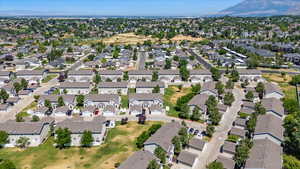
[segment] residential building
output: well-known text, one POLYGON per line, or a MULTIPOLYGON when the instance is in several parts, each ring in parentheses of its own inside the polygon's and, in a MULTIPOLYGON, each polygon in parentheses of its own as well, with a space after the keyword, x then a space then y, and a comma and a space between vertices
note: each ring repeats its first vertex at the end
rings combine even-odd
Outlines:
POLYGON ((187 151, 181 151, 181 152, 178 157, 177 160, 178 163, 180 168, 188 169, 192 169, 196 168, 196 166, 198 162, 198 155, 193 153, 191 153, 187 151))
POLYGON ((77 71, 73 70, 68 72, 68 79, 66 79, 70 82, 90 82, 92 81, 95 74, 92 70, 81 70, 77 71))
POLYGON ((282 99, 284 96, 284 94, 280 88, 280 87, 275 84, 271 83, 265 83, 264 85, 265 87, 264 98, 271 98, 282 99))
POLYGON ((132 155, 117 168, 120 169, 148 169, 148 166, 151 161, 154 160, 159 164, 160 164, 159 160, 155 156, 154 154, 148 151, 144 151, 143 150, 136 152, 132 155))
POLYGON ((58 87, 60 91, 61 94, 65 93, 73 95, 81 95, 79 94, 85 95, 89 93, 91 89, 91 86, 89 82, 62 82, 58 87))
POLYGON ((103 82, 104 81, 108 81, 117 82, 118 80, 119 78, 119 80, 123 78, 123 73, 122 71, 114 70, 102 70, 104 71, 100 71, 99 74, 103 82))
POLYGON ((150 82, 152 79, 152 77, 153 71, 149 70, 133 70, 128 72, 129 80, 132 83, 136 83, 134 82, 145 80, 146 82, 150 82))
POLYGON ((158 86, 159 88, 159 93, 164 94, 165 86, 166 85, 162 82, 142 82, 140 81, 136 83, 136 93, 153 93, 153 89, 158 86))

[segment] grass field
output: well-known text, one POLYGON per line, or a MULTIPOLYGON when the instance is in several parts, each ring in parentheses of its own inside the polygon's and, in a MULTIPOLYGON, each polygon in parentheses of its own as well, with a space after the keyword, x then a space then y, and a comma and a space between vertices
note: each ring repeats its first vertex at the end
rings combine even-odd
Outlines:
MULTIPOLYGON (((118 45, 123 44, 133 44, 142 43, 145 41, 150 41, 155 43, 158 42, 167 43, 170 41, 166 39, 164 39, 160 41, 159 40, 158 38, 153 38, 150 36, 136 35, 133 33, 124 33, 122 34, 114 35, 114 36, 102 39, 96 40, 90 40, 82 42, 82 44, 90 44, 100 42, 102 42, 106 44, 114 44, 118 45)), ((178 35, 171 39, 173 42, 186 40, 191 41, 200 41, 204 39, 202 38, 195 38, 188 36, 180 35, 178 35)))
POLYGON ((55 78, 59 76, 55 74, 50 74, 52 75, 47 75, 42 81, 42 83, 46 83, 55 78))
POLYGON ((160 122, 148 122, 144 125, 140 125, 135 122, 131 122, 126 125, 120 125, 113 129, 109 131, 105 142, 103 145, 91 148, 70 148, 62 150, 53 147, 54 142, 53 137, 50 137, 45 143, 38 147, 28 148, 23 150, 18 148, 8 148, 0 150, 0 158, 7 158, 11 160, 16 164, 18 169, 114 169, 116 163, 120 163, 127 159, 133 153, 138 150, 135 145, 135 140, 142 132, 147 130, 152 124, 156 124, 160 122))

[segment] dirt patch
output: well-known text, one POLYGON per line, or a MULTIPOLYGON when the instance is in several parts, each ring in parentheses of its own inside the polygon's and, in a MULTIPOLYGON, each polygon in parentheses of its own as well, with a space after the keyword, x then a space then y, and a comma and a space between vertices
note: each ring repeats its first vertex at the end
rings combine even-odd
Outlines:
POLYGON ((280 74, 263 74, 263 77, 271 81, 279 83, 289 83, 287 82, 291 81, 292 77, 289 75, 284 75, 284 76, 280 74))
POLYGON ((177 86, 173 86, 171 87, 175 92, 173 96, 172 96, 170 100, 172 102, 170 103, 176 104, 177 100, 181 97, 187 94, 191 91, 191 88, 183 88, 180 90, 177 86))
POLYGON ((183 41, 184 40, 189 41, 196 42, 204 40, 203 38, 197 38, 189 36, 182 35, 178 35, 176 36, 170 40, 173 41, 183 41))

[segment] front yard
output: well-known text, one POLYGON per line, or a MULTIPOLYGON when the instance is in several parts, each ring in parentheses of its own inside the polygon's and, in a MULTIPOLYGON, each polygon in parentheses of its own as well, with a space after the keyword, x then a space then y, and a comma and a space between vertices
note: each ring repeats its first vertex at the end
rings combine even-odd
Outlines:
POLYGON ((42 81, 42 83, 46 83, 55 78, 59 76, 55 74, 49 74, 51 75, 47 75, 42 81))
POLYGON ((18 169, 84 169, 88 168, 93 169, 95 168, 100 169, 114 169, 116 164, 124 161, 137 150, 135 143, 135 139, 143 132, 149 129, 152 124, 156 124, 160 122, 148 122, 144 125, 140 125, 135 122, 130 122, 126 125, 119 125, 115 128, 109 131, 105 142, 103 145, 95 147, 84 149, 86 148, 71 148, 60 150, 53 147, 54 141, 53 137, 51 137, 41 146, 32 148, 28 148, 24 150, 17 148, 8 148, 0 150, 0 158, 7 158, 11 160, 16 164, 18 169))

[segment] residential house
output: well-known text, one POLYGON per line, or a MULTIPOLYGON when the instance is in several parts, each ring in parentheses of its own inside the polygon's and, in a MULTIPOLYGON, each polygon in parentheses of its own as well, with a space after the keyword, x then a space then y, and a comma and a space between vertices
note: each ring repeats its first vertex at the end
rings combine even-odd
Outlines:
POLYGON ((242 139, 244 139, 246 135, 246 130, 240 128, 234 127, 232 127, 228 134, 231 135, 237 136, 241 138, 242 139))
POLYGON ((142 82, 140 81, 136 83, 136 93, 153 93, 153 89, 158 86, 159 88, 159 93, 164 94, 165 86, 166 85, 162 82, 142 82))
POLYGON ((148 82, 149 82, 153 79, 152 78, 153 71, 149 70, 133 70, 128 72, 129 80, 131 83, 135 83, 135 82, 144 80, 148 82))
POLYGON ((27 111, 28 113, 29 114, 33 116, 34 115, 41 117, 43 117, 47 115, 50 115, 52 112, 49 111, 49 108, 45 107, 38 107, 32 110, 27 111))
POLYGON ((224 156, 232 158, 235 154, 236 152, 236 146, 237 144, 232 142, 226 141, 225 141, 223 145, 221 147, 221 152, 224 156))
POLYGON ((4 131, 9 134, 8 135, 8 140, 10 141, 6 144, 2 146, 7 147, 15 147, 18 145, 17 141, 22 137, 28 138, 29 140, 29 147, 34 147, 38 146, 43 143, 46 139, 48 135, 50 130, 50 126, 53 125, 54 120, 49 121, 33 122, 22 122, 8 121, 4 123, 0 123, 0 131, 4 131))
POLYGON ((0 79, 11 80, 9 79, 13 76, 12 72, 8 71, 0 71, 0 79))
POLYGON ((56 116, 60 117, 69 116, 72 114, 72 110, 67 106, 61 106, 63 107, 58 107, 53 110, 53 115, 56 116))
POLYGON ((159 80, 167 84, 176 83, 180 83, 181 81, 180 73, 179 70, 159 70, 159 72, 158 70, 159 80))
POLYGON ((119 108, 119 107, 121 100, 119 95, 115 94, 90 94, 85 96, 84 106, 86 107, 91 106, 96 106, 97 108, 101 108, 101 109, 107 106, 113 105, 112 106, 116 107, 114 108, 119 108))
POLYGON ((59 97, 62 97, 65 105, 69 107, 71 109, 73 109, 75 107, 76 103, 76 96, 74 95, 41 95, 39 98, 38 102, 38 106, 40 107, 44 107, 45 105, 45 100, 48 100, 51 104, 53 109, 55 109, 58 105, 58 101, 59 97))
POLYGON ((187 106, 188 104, 190 111, 191 114, 196 107, 204 114, 208 113, 207 112, 207 108, 206 103, 207 99, 208 101, 209 95, 205 94, 200 94, 195 96, 188 102, 187 106))
POLYGON ((211 72, 210 72, 206 70, 190 70, 190 82, 194 83, 192 84, 197 84, 199 83, 211 81, 212 79, 211 74, 212 76, 211 72))
POLYGON ((68 80, 71 82, 90 82, 92 81, 95 74, 92 70, 81 70, 77 71, 73 70, 68 72, 68 77, 67 81, 68 80))
POLYGON ((41 83, 42 81, 46 76, 47 75, 46 71, 42 70, 21 70, 16 72, 16 77, 19 78, 23 78, 28 81, 30 82, 28 83, 41 83))
POLYGON ((98 87, 100 95, 101 94, 116 94, 127 95, 128 91, 128 82, 101 82, 102 83, 99 83, 98 87))
POLYGON ((177 161, 180 168, 188 169, 192 169, 196 168, 196 166, 198 162, 198 155, 193 153, 191 153, 187 151, 181 151, 178 157, 177 156, 177 161))
POLYGON ((284 108, 282 102, 280 100, 273 98, 264 98, 266 99, 262 99, 261 103, 264 108, 266 109, 266 113, 268 114, 272 114, 282 119, 284 115, 284 108))
POLYGON ((200 150, 201 152, 204 151, 204 150, 206 146, 206 142, 204 140, 196 138, 193 138, 189 141, 188 146, 188 150, 193 153, 199 153, 200 150))
POLYGON ((70 146, 81 146, 81 140, 82 136, 85 131, 89 131, 92 133, 93 141, 91 145, 92 146, 97 146, 103 143, 104 140, 106 135, 106 119, 103 117, 98 117, 96 118, 95 118, 91 121, 85 121, 81 119, 68 119, 61 122, 57 123, 56 128, 56 130, 60 128, 62 129, 67 128, 71 133, 71 142, 70 146))
POLYGON ((276 84, 270 83, 265 83, 264 85, 265 87, 264 98, 273 98, 280 99, 284 97, 284 94, 280 88, 276 84))
POLYGON ((160 147, 166 152, 167 156, 167 162, 169 163, 173 159, 174 151, 174 146, 172 143, 172 139, 176 136, 177 136, 179 131, 182 127, 180 123, 178 122, 170 122, 172 123, 167 123, 167 124, 163 126, 154 133, 144 144, 144 150, 148 151, 154 154, 156 148, 160 147))
POLYGON ((200 94, 204 94, 211 95, 216 97, 218 96, 218 92, 216 88, 215 90, 215 87, 216 83, 212 81, 210 82, 205 82, 202 87, 200 93, 200 94))
POLYGON ((163 99, 161 94, 153 93, 155 94, 129 94, 129 106, 136 105, 140 105, 144 107, 144 108, 148 108, 153 105, 158 105, 163 106, 163 99))
POLYGON ((91 89, 91 87, 90 83, 86 82, 62 82, 58 87, 60 91, 61 94, 65 93, 73 95, 81 95, 79 94, 85 95, 89 93, 91 89))
POLYGON ((235 169, 235 161, 233 159, 226 157, 222 156, 218 156, 216 161, 222 163, 224 168, 225 169, 235 169))
POLYGON ((86 117, 92 117, 94 115, 98 115, 99 113, 99 111, 97 107, 95 106, 87 106, 82 109, 81 110, 81 114, 79 115, 86 117))
POLYGON ((116 82, 119 80, 117 79, 122 79, 123 77, 123 73, 122 71, 114 70, 102 70, 104 71, 100 71, 99 74, 103 82, 104 81, 109 81, 116 82))
POLYGON ((9 104, 0 104, 0 113, 4 113, 9 111, 10 107, 9 104))
POLYGON ((237 69, 237 70, 239 74, 241 82, 242 81, 247 81, 245 80, 252 81, 261 81, 262 79, 262 74, 260 70, 254 69, 237 69))
POLYGON ((154 154, 148 151, 144 151, 143 150, 136 152, 132 155, 117 168, 120 169, 148 169, 148 167, 151 161, 154 160, 159 164, 160 164, 159 160, 155 156, 154 154))

